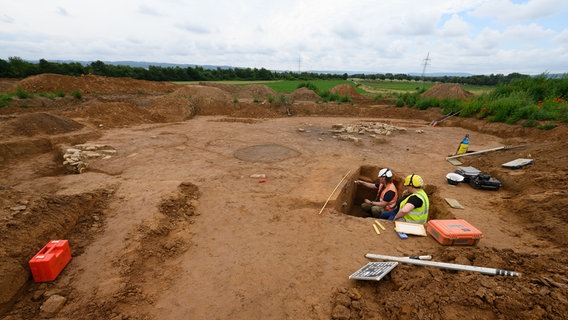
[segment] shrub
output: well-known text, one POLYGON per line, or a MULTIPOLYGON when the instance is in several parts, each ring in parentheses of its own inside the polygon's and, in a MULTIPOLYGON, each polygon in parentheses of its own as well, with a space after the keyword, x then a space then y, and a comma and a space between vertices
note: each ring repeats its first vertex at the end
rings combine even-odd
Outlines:
POLYGON ((351 103, 352 105, 353 101, 352 98, 348 96, 340 96, 339 101, 339 102, 344 103, 351 103))
POLYGON ((551 122, 550 122, 537 126, 538 129, 545 130, 550 130, 556 127, 556 124, 551 122))
POLYGON ((400 108, 401 106, 402 108, 405 104, 403 99, 402 98, 398 98, 396 102, 395 106, 400 108))
POLYGON ((284 95, 283 94, 279 95, 279 102, 284 104, 286 105, 290 104, 290 100, 284 95))
POLYGON ((522 122, 521 121, 521 126, 526 127, 535 127, 539 124, 538 123, 537 121, 533 119, 534 120, 526 120, 522 122))
POLYGON ((16 92, 16 96, 21 99, 31 98, 33 96, 22 89, 23 88, 18 87, 17 86, 16 92))
POLYGON ((12 100, 12 96, 8 94, 6 94, 0 93, 0 108, 8 106, 10 101, 12 100))
POLYGON ((76 90, 72 92, 71 95, 75 98, 79 100, 82 99, 82 95, 80 91, 76 90))
POLYGON ((411 107, 416 105, 418 100, 419 100, 419 94, 417 93, 405 93, 401 96, 400 97, 404 103, 405 104, 411 107))
POLYGON ((317 93, 319 92, 319 90, 315 84, 308 82, 305 82, 298 84, 297 89, 304 87, 313 91, 317 93))
POLYGON ((65 93, 61 91, 54 91, 56 92, 48 93, 39 93, 40 96, 45 97, 51 99, 53 99, 57 97, 65 97, 65 93))
POLYGON ((425 98, 418 100, 415 107, 420 110, 425 110, 429 108, 430 107, 439 107, 439 101, 437 98, 429 97, 427 98, 425 98))

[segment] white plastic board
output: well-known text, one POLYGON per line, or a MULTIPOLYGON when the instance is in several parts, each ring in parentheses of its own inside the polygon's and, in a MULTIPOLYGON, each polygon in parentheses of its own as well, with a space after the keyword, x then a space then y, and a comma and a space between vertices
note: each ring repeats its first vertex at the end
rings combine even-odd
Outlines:
POLYGON ((405 222, 399 221, 395 221, 395 231, 398 232, 402 232, 408 234, 416 235, 421 236, 427 236, 426 231, 423 224, 405 222))
POLYGON ((521 158, 502 164, 503 167, 509 168, 518 169, 526 165, 532 164, 533 163, 533 159, 528 159, 521 158))
POLYGON ((378 281, 382 279, 386 275, 395 267, 398 265, 398 262, 369 262, 364 266, 351 275, 350 274, 349 279, 360 280, 371 280, 378 281))

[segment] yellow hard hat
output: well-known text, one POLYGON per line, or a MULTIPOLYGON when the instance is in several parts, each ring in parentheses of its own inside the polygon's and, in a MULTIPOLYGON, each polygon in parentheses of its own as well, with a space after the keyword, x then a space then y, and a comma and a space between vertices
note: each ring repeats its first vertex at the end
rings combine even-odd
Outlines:
POLYGON ((424 183, 423 179, 419 176, 414 174, 407 176, 404 181, 404 186, 409 186, 413 187, 418 188, 422 187, 424 183))

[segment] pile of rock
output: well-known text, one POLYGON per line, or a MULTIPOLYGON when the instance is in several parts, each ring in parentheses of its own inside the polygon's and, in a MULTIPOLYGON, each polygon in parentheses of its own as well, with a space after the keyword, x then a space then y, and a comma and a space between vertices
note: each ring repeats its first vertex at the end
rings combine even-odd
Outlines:
POLYGON ((330 131, 333 135, 334 138, 344 141, 351 141, 358 145, 362 144, 362 139, 355 136, 355 134, 360 135, 367 135, 372 138, 377 139, 378 137, 391 135, 395 132, 400 131, 406 132, 406 128, 397 127, 392 125, 376 122, 370 122, 368 123, 362 123, 351 125, 336 124, 332 125, 332 129, 328 131, 330 131))
POLYGON ((62 148, 63 165, 68 172, 80 174, 87 170, 89 166, 87 161, 88 159, 97 158, 108 159, 117 152, 111 145, 87 144, 74 145, 76 146, 62 148))

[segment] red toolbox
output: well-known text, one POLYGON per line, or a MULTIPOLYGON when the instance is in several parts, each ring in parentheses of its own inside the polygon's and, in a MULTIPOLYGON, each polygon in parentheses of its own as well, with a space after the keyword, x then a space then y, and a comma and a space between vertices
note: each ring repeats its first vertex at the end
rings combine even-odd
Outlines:
POLYGON ((71 254, 69 244, 67 240, 52 240, 37 253, 29 262, 30 268, 35 282, 44 282, 53 281, 59 274, 71 259, 71 254))
POLYGON ((483 233, 463 219, 455 219, 451 220, 430 220, 427 224, 427 232, 441 244, 444 245, 476 245, 483 236, 483 233))

